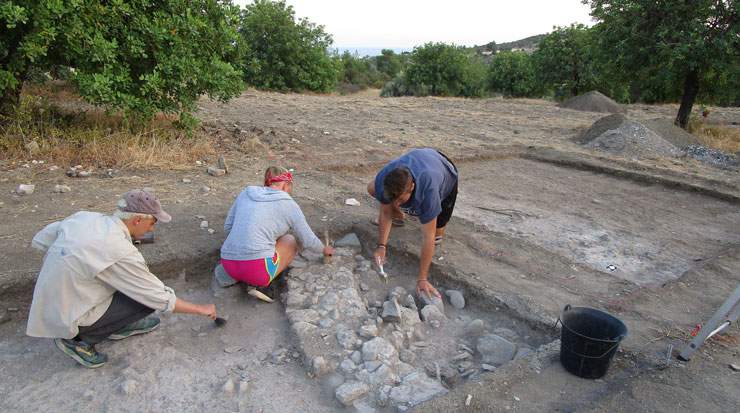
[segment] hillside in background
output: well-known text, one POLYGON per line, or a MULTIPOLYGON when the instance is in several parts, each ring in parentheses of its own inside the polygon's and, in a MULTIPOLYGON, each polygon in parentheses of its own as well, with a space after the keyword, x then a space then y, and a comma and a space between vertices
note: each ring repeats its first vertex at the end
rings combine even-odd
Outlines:
POLYGON ((497 52, 502 51, 519 50, 523 50, 530 53, 534 51, 538 46, 539 42, 548 34, 539 34, 514 41, 498 44, 493 41, 487 44, 478 46, 473 46, 472 49, 477 54, 482 56, 485 60, 497 52))

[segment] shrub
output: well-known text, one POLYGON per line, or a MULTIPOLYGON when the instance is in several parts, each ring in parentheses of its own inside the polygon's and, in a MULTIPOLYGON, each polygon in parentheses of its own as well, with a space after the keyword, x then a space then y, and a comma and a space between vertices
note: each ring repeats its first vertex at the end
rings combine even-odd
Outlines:
POLYGON ((524 52, 515 52, 507 51, 498 53, 492 60, 489 67, 488 80, 490 89, 503 95, 509 97, 521 97, 534 96, 540 93, 535 71, 531 59, 530 55, 524 52))
POLYGON ((404 95, 426 96, 424 95, 478 97, 483 95, 485 91, 485 68, 482 62, 472 57, 464 48, 440 43, 428 43, 420 47, 415 48, 411 54, 408 66, 403 75, 403 84, 396 82, 397 87, 384 88, 388 94, 396 89, 404 95))
POLYGON ((595 66, 593 52, 593 44, 590 29, 581 24, 574 24, 568 27, 556 27, 554 31, 544 37, 539 43, 538 50, 534 52, 533 57, 540 84, 546 89, 554 90, 557 97, 566 98, 570 96, 575 96, 595 88, 595 66))
POLYGON ((246 82, 258 88, 285 91, 301 91, 305 90, 327 92, 333 89, 340 69, 337 61, 330 56, 327 49, 332 43, 332 37, 324 31, 324 27, 310 22, 306 19, 296 20, 292 6, 286 5, 285 1, 255 0, 255 2, 246 6, 242 13, 240 33, 247 47, 244 63, 244 75, 246 82))
POLYGON ((0 5, 0 24, 3 28, 0 39, 0 114, 10 115, 18 103, 22 86, 35 73, 53 71, 64 72, 63 66, 74 69, 66 72, 82 97, 89 102, 113 109, 121 109, 138 117, 149 119, 158 111, 186 114, 194 109, 195 101, 199 95, 204 94, 225 100, 239 93, 242 86, 239 72, 235 67, 238 57, 238 8, 228 1, 196 0, 186 2, 175 0, 144 0, 101 2, 87 1, 65 2, 54 0, 9 0, 0 5))

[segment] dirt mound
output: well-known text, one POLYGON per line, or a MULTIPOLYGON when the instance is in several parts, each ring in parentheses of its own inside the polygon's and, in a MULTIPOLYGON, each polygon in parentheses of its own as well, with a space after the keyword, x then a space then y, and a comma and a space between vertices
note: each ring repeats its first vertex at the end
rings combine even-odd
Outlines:
POLYGON ((700 145, 699 140, 693 135, 681 128, 674 125, 673 120, 662 118, 657 118, 641 122, 648 128, 659 135, 663 138, 677 147, 682 148, 692 145, 700 145))
POLYGON ((581 134, 577 139, 579 143, 589 148, 601 150, 629 158, 641 158, 658 156, 680 156, 684 153, 677 147, 644 125, 629 119, 620 114, 614 114, 598 120, 588 129, 581 134))
POLYGON ((626 111, 623 107, 607 96, 597 91, 591 91, 586 93, 569 99, 557 105, 562 108, 586 111, 608 113, 626 113, 626 111))

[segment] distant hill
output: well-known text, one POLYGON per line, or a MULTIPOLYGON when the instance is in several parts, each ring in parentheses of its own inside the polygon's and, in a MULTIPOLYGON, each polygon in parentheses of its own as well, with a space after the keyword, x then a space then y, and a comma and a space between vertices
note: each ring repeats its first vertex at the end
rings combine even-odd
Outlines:
POLYGON ((494 42, 485 45, 475 46, 472 48, 477 54, 482 56, 487 60, 494 54, 501 51, 520 50, 530 53, 537 49, 539 42, 548 34, 539 34, 522 39, 510 42, 498 44, 494 42))

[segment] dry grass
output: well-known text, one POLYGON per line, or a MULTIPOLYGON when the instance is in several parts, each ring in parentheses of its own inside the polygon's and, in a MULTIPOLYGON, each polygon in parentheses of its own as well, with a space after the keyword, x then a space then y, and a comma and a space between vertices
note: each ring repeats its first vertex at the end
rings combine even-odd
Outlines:
POLYGON ((705 146, 720 150, 727 153, 735 153, 740 151, 740 128, 734 128, 730 127, 707 124, 701 120, 697 119, 692 119, 689 124, 689 131, 697 137, 702 143, 705 146))
POLYGON ((172 117, 159 116, 145 126, 133 127, 120 115, 107 114, 102 110, 83 105, 83 110, 62 110, 48 102, 82 103, 66 89, 52 86, 47 88, 35 88, 31 91, 25 90, 20 107, 16 115, 0 127, 0 157, 10 160, 42 160, 59 165, 92 165, 97 167, 120 168, 183 169, 192 165, 195 160, 203 159, 215 153, 213 143, 207 135, 198 131, 189 134, 174 127, 172 117))

